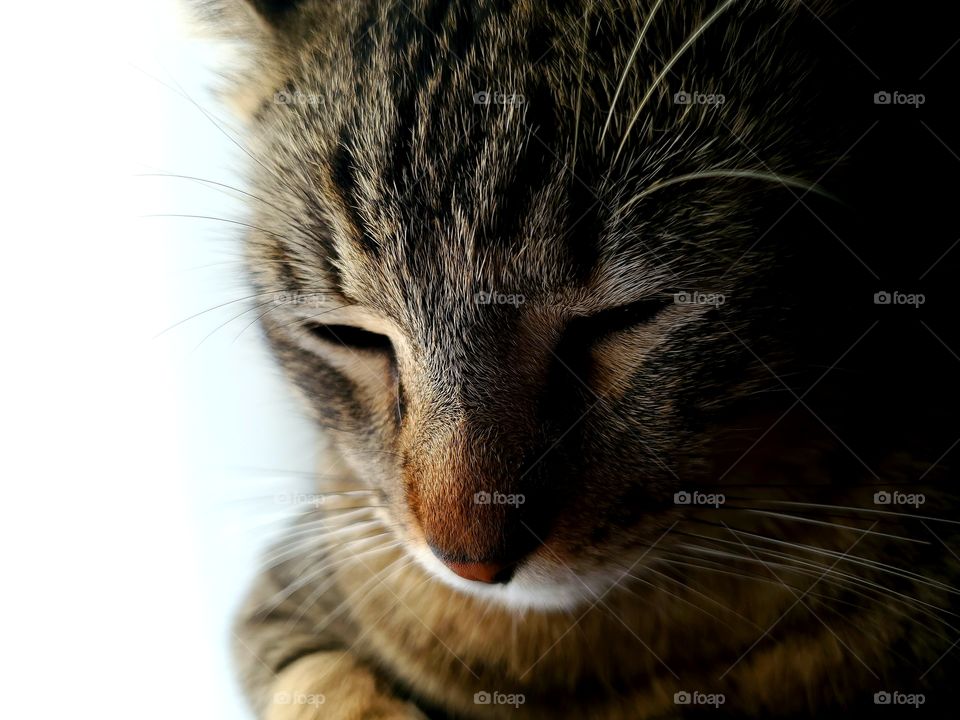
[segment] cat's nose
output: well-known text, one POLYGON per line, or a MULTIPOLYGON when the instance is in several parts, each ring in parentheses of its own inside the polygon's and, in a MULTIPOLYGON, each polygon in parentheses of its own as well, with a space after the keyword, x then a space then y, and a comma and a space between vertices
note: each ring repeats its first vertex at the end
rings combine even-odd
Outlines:
POLYGON ((504 563, 494 562, 454 562, 443 560, 444 564, 452 571, 459 576, 469 580, 491 584, 504 583, 508 582, 512 573, 512 567, 504 563))

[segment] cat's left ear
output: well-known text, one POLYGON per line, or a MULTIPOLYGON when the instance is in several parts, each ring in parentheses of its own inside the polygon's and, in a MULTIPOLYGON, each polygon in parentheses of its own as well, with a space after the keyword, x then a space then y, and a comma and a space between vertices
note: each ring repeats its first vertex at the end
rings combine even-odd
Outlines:
POLYGON ((298 14, 306 0, 186 0, 193 26, 203 35, 225 41, 238 50, 227 62, 226 72, 221 73, 228 78, 223 94, 240 115, 249 117, 256 109, 282 82, 285 60, 290 57, 290 49, 296 34, 298 14))

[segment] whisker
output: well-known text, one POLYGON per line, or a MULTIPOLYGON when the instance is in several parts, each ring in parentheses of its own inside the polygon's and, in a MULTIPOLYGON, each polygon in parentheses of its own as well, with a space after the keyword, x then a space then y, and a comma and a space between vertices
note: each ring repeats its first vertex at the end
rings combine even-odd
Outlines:
MULTIPOLYGON (((324 564, 309 573, 305 574, 290 584, 274 597, 274 608, 291 596, 300 589, 312 583, 322 575, 356 558, 393 549, 400 546, 401 542, 386 543, 380 541, 371 548, 363 550, 364 549, 351 548, 351 554, 347 557, 324 564)), ((330 580, 335 582, 335 576, 331 576, 330 580)))
POLYGON ((583 76, 588 48, 589 20, 589 15, 593 8, 593 1, 584 13, 584 25, 582 42, 583 46, 577 84, 577 97, 575 111, 575 119, 573 133, 573 147, 571 163, 570 162, 571 174, 575 171, 579 136, 579 132, 583 87, 583 76))
POLYGON ((694 43, 732 4, 735 0, 726 0, 720 6, 709 15, 678 49, 653 81, 638 105, 624 133, 623 137, 614 157, 614 163, 618 160, 629 138, 631 132, 644 107, 657 88, 676 63, 682 56, 694 43))
MULTIPOLYGON (((769 584, 781 587, 785 584, 796 590, 802 590, 802 588, 778 582, 765 575, 751 574, 730 570, 727 564, 712 561, 708 559, 684 554, 673 551, 661 551, 661 555, 651 561, 654 562, 663 562, 668 564, 679 565, 731 576, 738 579, 769 584), (674 555, 685 560, 676 560, 669 556, 674 555), (706 562, 713 563, 712 565, 702 565, 706 562), (699 562, 690 562, 695 559, 699 562)), ((749 559, 746 555, 743 559, 749 559)))
POLYGON ((745 169, 719 169, 684 174, 654 182, 623 205, 621 211, 624 211, 637 202, 657 191, 676 184, 695 180, 719 178, 751 179, 780 184, 789 187, 794 187, 837 201, 836 197, 816 184, 797 177, 782 175, 776 173, 745 169))
MULTIPOLYGON (((738 579, 781 587, 786 586, 794 591, 806 592, 808 596, 815 597, 826 602, 838 603, 864 610, 870 610, 868 606, 798 587, 785 582, 772 579, 768 576, 740 573, 729 570, 725 564, 717 563, 701 558, 691 558, 700 562, 690 562, 668 558, 657 558, 668 564, 679 565, 713 573, 732 576, 738 579), (711 565, 701 565, 709 561, 711 565)), ((920 612, 955 632, 955 627, 931 610, 919 607, 914 604, 899 598, 888 598, 885 593, 867 587, 863 590, 831 577, 824 577, 821 581, 855 595, 875 604, 878 596, 907 606, 915 612, 920 612), (873 596, 866 593, 872 592, 873 596)), ((920 621, 915 615, 902 610, 888 603, 885 608, 913 622, 936 637, 943 639, 948 639, 934 628, 920 621)), ((795 570, 795 572, 811 578, 816 578, 820 575, 813 571, 795 570)), ((684 559, 690 556, 679 553, 668 553, 684 559)), ((747 556, 743 556, 743 560, 751 560, 747 556)))
POLYGON ((185 318, 157 333, 152 339, 156 339, 170 331, 189 321, 208 313, 227 306, 261 297, 265 295, 275 293, 257 293, 251 295, 224 302, 185 318))
MULTIPOLYGON (((313 629, 313 633, 320 633, 346 608, 355 603, 359 606, 371 594, 378 584, 383 582, 398 572, 410 566, 416 561, 412 558, 406 558, 402 555, 375 573, 358 588, 340 602, 335 609, 328 614, 320 625, 313 629), (355 595, 365 590, 364 594, 360 598, 355 600, 355 595)), ((323 593, 314 591, 301 605, 297 612, 288 624, 288 628, 292 629, 307 611, 308 607, 320 597, 323 593)))
MULTIPOLYGON (((632 573, 628 572, 627 576, 634 580, 642 583, 657 591, 675 599, 687 605, 710 618, 729 628, 729 624, 717 616, 692 602, 672 592, 661 586, 632 573)), ((620 586, 627 590, 631 590, 624 586, 620 586)))
POLYGON ((143 218, 165 218, 196 219, 220 222, 239 226, 259 231, 269 236, 279 239, 284 237, 275 232, 259 226, 243 221, 215 216, 195 214, 179 213, 152 213, 140 216, 143 218))
POLYGON ((618 99, 643 40, 659 8, 662 4, 664 0, 658 0, 649 12, 640 30, 636 41, 628 58, 624 69, 621 75, 604 125, 599 140, 598 145, 602 145, 612 119, 618 99))
POLYGON ((393 534, 391 530, 373 534, 366 533, 360 538, 350 538, 350 534, 361 532, 374 526, 383 526, 380 521, 371 521, 364 523, 355 523, 337 528, 326 527, 322 528, 317 527, 301 530, 282 537, 279 543, 275 545, 275 553, 263 559, 265 568, 273 568, 300 552, 311 549, 327 549, 336 547, 336 543, 345 544, 382 535, 393 534))
MULTIPOLYGON (((815 576, 818 582, 829 579, 836 580, 845 580, 859 587, 869 587, 878 591, 884 596, 888 598, 895 596, 905 600, 909 603, 918 603, 938 612, 960 617, 957 613, 891 589, 861 577, 842 572, 828 566, 787 556, 790 564, 772 562, 765 562, 772 567, 784 568, 785 571, 815 576), (821 572, 810 571, 798 566, 812 567, 821 572)), ((692 551, 739 561, 742 562, 764 564, 764 562, 750 557, 718 550, 688 545, 683 545, 681 546, 692 551)), ((752 548, 760 554, 765 554, 783 558, 783 555, 761 548, 752 548)))
MULTIPOLYGON (((176 87, 179 94, 189 102, 225 137, 235 146, 262 169, 282 187, 293 193, 297 193, 296 189, 288 179, 276 170, 269 167, 246 146, 224 128, 222 121, 218 121, 215 116, 204 108, 187 93, 175 79, 172 81, 176 87)), ((169 88, 170 86, 157 78, 153 78, 159 82, 169 88)))
POLYGON ((784 501, 770 500, 769 503, 788 505, 800 507, 806 507, 826 509, 840 509, 860 513, 877 514, 917 520, 926 520, 951 524, 960 525, 960 521, 937 517, 915 514, 861 507, 799 502, 797 501, 784 501))
MULTIPOLYGON (((322 567, 307 570, 312 558, 307 558, 295 568, 296 574, 301 576, 299 580, 291 584, 297 584, 299 589, 307 586, 326 575, 324 579, 313 588, 310 594, 298 607, 298 616, 290 621, 294 625, 307 610, 311 604, 323 596, 337 581, 337 574, 334 568, 348 561, 349 557, 339 561, 323 563, 322 567)), ((289 585, 272 598, 270 609, 275 609, 286 599, 292 596, 293 592, 287 592, 289 585)), ((394 549, 385 545, 384 550, 394 549)), ((396 562, 392 561, 387 567, 396 562)))
MULTIPOLYGON (((768 537, 754 533, 730 528, 737 536, 743 535, 776 545, 797 549, 813 554, 825 556, 901 577, 923 583, 954 594, 960 594, 960 591, 938 581, 934 581, 912 572, 870 559, 823 548, 768 537)), ((691 535, 723 544, 735 544, 731 541, 700 535, 691 532, 691 535)), ((863 535, 866 532, 853 529, 863 535)))
MULTIPOLYGON (((822 521, 821 524, 839 529, 848 530, 865 536, 882 537, 895 540, 912 542, 919 545, 931 545, 931 542, 871 530, 822 521)), ((686 519, 692 523, 717 528, 723 527, 723 523, 706 519, 691 512, 686 519)), ((735 513, 752 511, 756 508, 740 507, 730 503, 726 503, 716 508, 710 508, 713 513, 724 511, 735 513)))
POLYGON ((195 352, 211 337, 219 331, 246 315, 263 307, 275 303, 275 297, 267 301, 248 308, 238 314, 233 316, 226 321, 217 326, 203 337, 199 343, 195 346, 191 352, 195 352))
POLYGON ((688 584, 676 579, 649 566, 645 566, 645 570, 652 572, 673 582, 680 585, 683 588, 706 600, 712 604, 737 617, 757 629, 762 631, 763 629, 741 614, 688 584))
MULTIPOLYGON (((268 514, 264 517, 257 518, 253 523, 243 524, 242 529, 244 533, 270 526, 282 525, 282 529, 276 535, 281 536, 292 528, 306 527, 318 521, 313 520, 305 522, 300 519, 316 511, 312 509, 298 513, 294 511, 286 510, 268 514)), ((355 511, 373 512, 385 506, 373 505, 361 505, 330 508, 326 506, 323 511, 324 517, 323 522, 329 524, 336 518, 341 518, 355 511)))
POLYGON ((300 224, 302 221, 294 217, 282 208, 257 195, 228 184, 194 176, 170 173, 138 173, 134 177, 155 177, 162 178, 183 179, 210 186, 232 191, 259 202, 282 214, 295 224, 300 224))
POLYGON ((802 522, 852 531, 868 535, 873 535, 901 541, 914 543, 924 545, 932 544, 928 541, 882 532, 869 530, 827 521, 780 513, 749 508, 736 508, 744 512, 785 519, 798 522, 802 522))
POLYGON ((315 314, 311 314, 304 317, 299 317, 294 321, 278 326, 282 329, 296 325, 301 325, 305 322, 338 310, 349 307, 351 306, 347 304, 329 308, 315 314))
POLYGON ((277 304, 269 308, 265 311, 257 316, 254 320, 249 323, 237 334, 232 342, 236 343, 245 332, 262 321, 266 315, 276 310, 281 305, 277 304))

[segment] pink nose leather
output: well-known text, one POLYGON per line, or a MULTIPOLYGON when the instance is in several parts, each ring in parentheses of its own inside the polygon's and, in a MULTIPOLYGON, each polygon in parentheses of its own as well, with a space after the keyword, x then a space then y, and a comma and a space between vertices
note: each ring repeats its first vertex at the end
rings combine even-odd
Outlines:
POLYGON ((506 566, 498 563, 491 562, 461 563, 444 561, 444 564, 452 571, 461 577, 470 580, 491 584, 501 582, 506 566))

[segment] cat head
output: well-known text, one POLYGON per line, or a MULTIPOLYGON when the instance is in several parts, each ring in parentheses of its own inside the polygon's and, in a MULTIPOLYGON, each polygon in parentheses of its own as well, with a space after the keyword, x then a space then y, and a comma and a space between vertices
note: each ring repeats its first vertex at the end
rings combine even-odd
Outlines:
POLYGON ((788 214, 797 197, 816 202, 818 177, 836 160, 843 136, 809 92, 821 70, 804 51, 817 20, 794 3, 563 2, 420 2, 203 2, 207 14, 250 48, 232 94, 245 116, 251 190, 247 259, 269 343, 360 483, 382 494, 390 523, 411 552, 442 579, 464 590, 516 604, 571 605, 636 565, 688 507, 683 492, 719 486, 732 462, 760 436, 783 393, 775 375, 804 370, 816 354, 813 330, 828 335, 820 315, 796 302, 813 272, 826 285, 830 269, 812 264, 823 230, 788 214))

